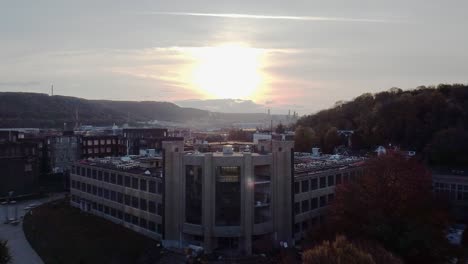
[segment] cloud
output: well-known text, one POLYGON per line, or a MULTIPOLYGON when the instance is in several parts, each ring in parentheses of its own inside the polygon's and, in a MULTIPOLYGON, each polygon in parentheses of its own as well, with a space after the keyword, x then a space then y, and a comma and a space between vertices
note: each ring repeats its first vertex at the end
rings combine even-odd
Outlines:
POLYGON ((397 21, 385 20, 381 19, 359 18, 333 17, 311 16, 294 16, 272 15, 257 15, 247 14, 225 13, 207 13, 185 12, 150 12, 145 14, 159 15, 180 16, 208 17, 226 18, 243 19, 258 19, 281 20, 311 21, 334 22, 350 22, 373 23, 391 23, 397 21))

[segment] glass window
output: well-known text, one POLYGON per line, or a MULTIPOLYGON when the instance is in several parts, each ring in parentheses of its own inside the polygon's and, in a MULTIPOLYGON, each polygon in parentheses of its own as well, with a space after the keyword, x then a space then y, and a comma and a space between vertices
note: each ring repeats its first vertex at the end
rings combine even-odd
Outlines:
POLYGON ((342 184, 341 183, 341 174, 337 174, 336 177, 336 185, 342 184))
POLYGON ((311 210, 314 210, 318 208, 318 200, 316 197, 314 199, 313 197, 310 201, 311 205, 311 210))
POLYGON ((322 207, 326 206, 326 196, 321 196, 320 199, 320 207, 322 207))
POLYGON ((163 190, 163 186, 162 182, 158 182, 158 191, 157 189, 158 194, 162 194, 163 190))
POLYGON ((158 203, 157 206, 157 214, 161 216, 163 215, 163 205, 160 203, 158 203))
POLYGON ((139 208, 139 199, 137 197, 133 197, 132 195, 132 207, 137 208, 139 208))
POLYGON ((187 223, 197 224, 201 224, 202 214, 202 168, 199 166, 187 165, 185 173, 185 194, 186 199, 185 204, 186 219, 185 219, 187 223))
POLYGON ((140 179, 140 190, 145 191, 147 191, 147 181, 143 179, 140 179))
POLYGON ((334 175, 330 175, 329 177, 328 175, 328 187, 334 186, 335 185, 334 180, 334 175))
POLYGON ((300 182, 294 182, 294 193, 296 194, 300 193, 300 182))
POLYGON ((138 178, 132 177, 132 188, 134 189, 138 189, 138 178))
POLYGON ((300 203, 299 202, 295 202, 294 205, 294 212, 296 215, 301 213, 300 207, 300 203))
POLYGON ((320 188, 325 188, 326 186, 326 177, 320 177, 320 188))
POLYGON ((301 188, 302 186, 301 191, 304 192, 308 192, 309 190, 309 180, 303 180, 301 183, 301 188))
POLYGON ((155 202, 150 200, 149 202, 148 200, 148 211, 151 213, 155 214, 156 212, 156 204, 155 202))
POLYGON ((147 209, 147 200, 142 198, 140 198, 140 209, 144 211, 148 210, 147 209))
POLYGON ((302 207, 302 213, 306 212, 310 210, 309 204, 309 200, 303 200, 301 205, 302 207))
POLYGON ((125 194, 124 197, 124 203, 125 205, 130 206, 131 202, 131 200, 130 195, 125 194))
POLYGON ((240 167, 217 167, 216 169, 215 198, 216 196, 215 205, 215 224, 218 226, 240 226, 241 204, 241 196, 240 198, 241 188, 240 180, 241 172, 240 167))
POLYGON ((156 226, 155 222, 151 221, 149 221, 148 224, 148 229, 151 231, 156 232, 156 226))
POLYGON ((149 181, 148 185, 149 189, 149 192, 152 193, 156 193, 156 182, 154 181, 149 181))
POLYGON ((131 181, 129 176, 125 176, 124 179, 124 186, 126 187, 130 187, 130 181, 131 181))
POLYGON ((104 182, 109 182, 109 174, 107 171, 104 175, 104 182))
POLYGON ((117 202, 122 204, 123 202, 123 194, 119 192, 117 192, 117 202))
POLYGON ((117 176, 117 184, 122 186, 123 184, 123 176, 119 174, 117 176))
POLYGON ((110 176, 110 183, 115 184, 116 184, 116 174, 115 173, 111 173, 110 176))
POLYGON ((318 187, 318 179, 316 178, 314 178, 310 180, 311 184, 311 190, 316 190, 318 187))

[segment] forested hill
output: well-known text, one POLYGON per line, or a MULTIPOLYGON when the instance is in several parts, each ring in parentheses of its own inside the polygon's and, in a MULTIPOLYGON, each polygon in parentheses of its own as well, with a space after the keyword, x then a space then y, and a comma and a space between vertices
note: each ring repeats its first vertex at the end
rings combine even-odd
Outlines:
POLYGON ((311 145, 317 145, 326 151, 330 151, 341 142, 336 136, 336 130, 354 130, 353 141, 353 149, 373 148, 378 145, 386 145, 390 143, 406 149, 416 150, 424 154, 434 163, 441 163, 451 165, 468 165, 468 99, 468 86, 459 84, 449 85, 442 84, 436 87, 419 87, 415 89, 406 91, 396 88, 375 94, 364 94, 348 102, 339 102, 333 108, 321 111, 315 114, 302 117, 297 123, 298 139, 313 142, 309 144, 304 144, 300 141, 296 144, 296 148, 304 147, 308 152, 311 145))
POLYGON ((157 120, 161 120, 177 122, 183 122, 200 119, 209 115, 208 111, 189 108, 182 108, 172 103, 164 102, 154 102, 146 101, 142 102, 124 101, 88 100, 74 97, 58 96, 50 96, 46 94, 34 93, 24 93, 2 92, 0 95, 0 127, 63 127, 64 122, 71 124, 75 124, 75 113, 78 112, 79 119, 83 124, 96 125, 112 125, 112 123, 121 124, 126 123, 129 117, 131 122, 157 120))

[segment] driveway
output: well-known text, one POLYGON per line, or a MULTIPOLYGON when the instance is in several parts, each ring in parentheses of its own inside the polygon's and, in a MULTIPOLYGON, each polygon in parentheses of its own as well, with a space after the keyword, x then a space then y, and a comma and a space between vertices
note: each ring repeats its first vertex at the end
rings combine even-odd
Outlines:
MULTIPOLYGON (((9 224, 4 224, 5 218, 5 211, 4 206, 0 205, 0 240, 8 240, 8 245, 13 258, 13 264, 42 264, 43 262, 37 254, 32 248, 28 242, 23 231, 22 226, 22 221, 16 226, 9 224)), ((54 195, 50 197, 36 200, 22 201, 17 203, 18 207, 18 217, 22 220, 23 216, 30 211, 24 210, 24 208, 31 204, 46 203, 53 200, 59 199, 64 197, 64 194, 60 194, 58 195, 54 195)), ((12 213, 14 212, 13 208, 10 208, 10 218, 12 213)))

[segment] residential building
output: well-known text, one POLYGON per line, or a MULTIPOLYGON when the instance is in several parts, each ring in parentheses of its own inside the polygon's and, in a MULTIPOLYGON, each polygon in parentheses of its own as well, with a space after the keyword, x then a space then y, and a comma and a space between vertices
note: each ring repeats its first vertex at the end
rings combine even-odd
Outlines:
POLYGON ((82 158, 96 158, 112 156, 116 157, 125 155, 126 153, 125 141, 122 137, 114 135, 93 135, 91 136, 83 136, 81 139, 81 154, 82 158))

